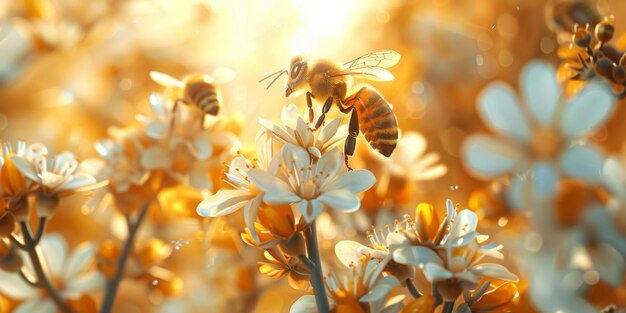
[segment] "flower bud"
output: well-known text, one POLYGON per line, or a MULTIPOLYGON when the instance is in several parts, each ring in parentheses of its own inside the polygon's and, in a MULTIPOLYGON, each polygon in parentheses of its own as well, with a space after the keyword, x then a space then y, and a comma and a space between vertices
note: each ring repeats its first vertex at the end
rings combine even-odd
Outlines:
POLYGON ((295 256, 304 255, 306 247, 305 245, 305 241, 303 237, 301 231, 291 236, 285 241, 281 243, 281 247, 284 253, 290 256, 295 256))
POLYGON ((614 34, 614 27, 613 22, 608 20, 607 18, 596 25, 595 30, 595 36, 600 42, 605 43, 606 43, 611 40, 614 34))
POLYGON ((19 271, 23 264, 22 259, 18 252, 16 247, 10 242, 8 238, 0 239, 0 269, 9 272, 15 272, 19 271))
POLYGON ((36 206, 37 214, 41 217, 46 217, 52 215, 53 213, 59 205, 60 201, 57 196, 51 196, 39 193, 36 198, 36 206))
POLYGON ((596 73, 606 78, 611 79, 612 79, 613 75, 613 69, 615 65, 614 64, 611 60, 605 57, 602 57, 595 62, 594 67, 596 73))
POLYGON ((619 65, 625 67, 626 67, 626 53, 624 53, 621 57, 619 61, 619 65))
POLYGON ((615 66, 613 69, 613 78, 616 82, 621 83, 623 83, 625 80, 626 82, 626 69, 623 67, 625 66, 615 66))
POLYGON ((582 27, 577 27, 575 32, 573 35, 573 42, 578 46, 582 48, 588 48, 591 43, 592 38, 586 28, 582 27))

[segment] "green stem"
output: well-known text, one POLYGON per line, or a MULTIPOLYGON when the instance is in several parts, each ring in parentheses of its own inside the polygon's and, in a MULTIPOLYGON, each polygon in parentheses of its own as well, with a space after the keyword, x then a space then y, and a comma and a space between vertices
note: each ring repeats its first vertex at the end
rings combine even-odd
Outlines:
POLYGON ((318 308, 318 313, 330 313, 329 304, 326 295, 319 251, 317 240, 316 227, 315 221, 314 220, 306 232, 306 246, 308 257, 314 264, 311 275, 311 284, 314 290, 317 308, 318 308))
POLYGON ((452 301, 450 302, 444 302, 444 307, 443 305, 442 313, 452 313, 454 308, 454 302, 452 301))
POLYGON ((60 311, 64 313, 71 313, 72 310, 66 301, 61 296, 57 288, 49 281, 48 269, 43 258, 41 256, 41 251, 38 245, 38 242, 45 228, 46 220, 45 218, 41 218, 38 228, 38 234, 34 237, 32 234, 30 227, 27 222, 23 221, 20 224, 22 234, 24 242, 22 246, 24 247, 31 261, 36 276, 36 280, 35 284, 39 287, 44 289, 49 297, 54 301, 60 311))
POLYGON ((136 234, 146 215, 150 206, 150 201, 142 207, 137 216, 133 224, 130 220, 130 216, 127 216, 128 228, 128 236, 125 242, 121 253, 117 261, 114 275, 106 284, 105 294, 100 312, 103 313, 107 313, 111 312, 114 300, 123 275, 125 264, 131 252, 134 245, 134 241, 136 234))
POLYGON ((432 294, 435 299, 435 306, 437 306, 441 304, 442 302, 442 298, 439 292, 438 286, 437 283, 433 283, 432 286, 432 294))
POLYGON ((407 278, 405 282, 406 282, 407 289, 408 289, 412 296, 416 299, 422 296, 422 295, 417 289, 410 278, 407 278))

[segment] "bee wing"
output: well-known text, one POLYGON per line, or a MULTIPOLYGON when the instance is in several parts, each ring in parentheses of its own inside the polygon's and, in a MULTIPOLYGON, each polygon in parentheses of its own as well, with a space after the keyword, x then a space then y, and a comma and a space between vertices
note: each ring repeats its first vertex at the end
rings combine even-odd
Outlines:
POLYGON ((150 74, 151 79, 160 85, 166 87, 173 87, 171 86, 183 88, 184 87, 184 83, 177 79, 167 74, 156 71, 151 71, 150 74))
POLYGON ((329 77, 333 77, 346 75, 357 76, 376 81, 389 81, 394 79, 394 77, 386 68, 392 67, 399 62, 401 55, 395 51, 391 50, 369 53, 347 62, 342 65, 341 70, 328 75, 329 77))
POLYGON ((224 83, 229 82, 235 79, 236 77, 236 72, 233 70, 229 68, 223 67, 217 67, 212 73, 211 75, 213 79, 216 83, 224 83))
POLYGON ((352 69, 370 68, 374 67, 379 68, 388 68, 393 66, 397 64, 401 57, 399 53, 395 51, 391 50, 382 51, 369 53, 347 62, 342 65, 342 71, 352 69))
POLYGON ((390 81, 394 79, 393 74, 387 70, 383 68, 377 67, 363 67, 365 68, 343 70, 338 72, 330 73, 326 76, 330 77, 334 77, 348 75, 365 78, 370 80, 377 81, 390 81))

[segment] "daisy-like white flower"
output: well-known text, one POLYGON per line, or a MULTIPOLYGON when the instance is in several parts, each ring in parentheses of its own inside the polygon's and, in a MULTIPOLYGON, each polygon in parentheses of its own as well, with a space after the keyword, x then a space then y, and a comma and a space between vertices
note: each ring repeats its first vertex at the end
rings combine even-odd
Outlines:
POLYGON ((274 157, 273 152, 273 145, 271 140, 265 131, 260 131, 257 135, 256 142, 257 158, 254 163, 242 155, 235 157, 228 166, 228 170, 224 174, 226 178, 225 182, 233 187, 233 189, 221 189, 216 193, 205 198, 197 207, 197 213, 202 216, 209 217, 215 217, 227 215, 235 212, 243 207, 245 223, 254 241, 260 241, 256 231, 255 223, 265 192, 258 187, 255 182, 251 181, 249 174, 252 170, 264 171, 268 175, 274 176, 277 171, 279 159, 274 157))
MULTIPOLYGON (((609 87, 601 81, 591 81, 576 96, 565 100, 552 65, 542 61, 534 61, 527 65, 521 77, 521 88, 526 105, 521 105, 512 88, 501 82, 493 83, 484 89, 478 100, 478 111, 489 128, 496 133, 497 137, 486 135, 473 135, 464 143, 463 158, 469 170, 478 176, 492 178, 508 174, 520 174, 530 170, 549 176, 565 175, 593 182, 598 180, 604 157, 601 151, 597 146, 585 142, 586 138, 601 126, 608 118, 613 110, 615 99, 609 87)), ((537 190, 542 190, 549 195, 553 187, 547 186, 546 180, 534 176, 533 182, 537 190)), ((511 184, 514 189, 521 184, 519 178, 511 184)))
MULTIPOLYGON (((51 234, 43 237, 40 246, 43 257, 51 276, 51 281, 57 288, 64 300, 78 300, 81 296, 99 291, 104 285, 105 280, 101 273, 96 270, 94 264, 94 256, 96 252, 96 246, 91 243, 84 243, 78 246, 68 256, 68 247, 63 237, 57 234, 51 234)), ((12 299, 23 301, 13 312, 18 313, 43 312, 56 312, 56 306, 52 299, 50 298, 38 288, 30 285, 23 280, 18 273, 9 273, 0 270, 0 292, 12 299)), ((25 252, 21 252, 26 268, 26 274, 35 278, 33 266, 25 252)))
POLYGON ((93 176, 79 170, 80 163, 75 159, 73 153, 67 151, 54 156, 50 156, 46 147, 42 145, 30 146, 24 155, 15 155, 10 158, 15 165, 26 177, 37 185, 36 193, 38 202, 37 207, 40 216, 47 216, 57 207, 60 198, 74 194, 88 191, 102 187, 107 182, 97 182, 93 176))
POLYGON ((342 172, 343 166, 343 158, 338 148, 334 147, 322 155, 317 162, 313 163, 309 153, 300 147, 290 144, 285 144, 281 150, 282 163, 279 168, 278 175, 273 175, 269 172, 256 169, 248 170, 248 176, 252 182, 265 193, 263 200, 270 205, 295 204, 307 223, 311 223, 321 212, 324 206, 344 212, 354 212, 360 207, 360 200, 355 194, 370 188, 375 182, 375 177, 368 170, 355 170, 347 172, 342 172))
POLYGON ((160 94, 151 94, 150 100, 154 113, 154 117, 138 116, 138 120, 145 126, 147 136, 155 140, 159 143, 146 148, 142 156, 142 165, 149 170, 158 169, 163 169, 171 176, 196 188, 205 189, 213 188, 210 170, 219 166, 225 161, 227 157, 240 149, 240 143, 237 137, 227 129, 224 118, 220 117, 210 118, 207 127, 200 124, 202 112, 182 106, 177 110, 173 129, 170 129, 173 103, 160 94))
POLYGON ((425 246, 407 246, 396 249, 393 254, 393 260, 398 263, 416 266, 423 270, 427 280, 437 285, 445 301, 454 301, 463 291, 475 288, 480 277, 494 278, 507 281, 517 281, 517 276, 509 272, 507 268, 501 265, 493 263, 478 263, 488 255, 502 260, 503 256, 499 251, 503 246, 492 243, 485 245, 480 245, 489 237, 480 235, 475 231, 478 219, 474 212, 467 210, 462 210, 456 215, 451 223, 449 231, 444 237, 441 244, 433 249, 425 246))
MULTIPOLYGON (((400 312, 405 295, 401 295, 390 297, 392 288, 399 285, 399 281, 395 277, 391 276, 383 277, 382 272, 385 267, 388 260, 380 261, 363 257, 356 263, 352 263, 349 267, 349 273, 342 280, 333 275, 329 276, 326 280, 326 288, 327 296, 330 301, 330 308, 333 312, 340 313, 346 313, 350 312, 359 313, 385 313, 400 312)), ((307 295, 298 299, 291 307, 290 313, 306 313, 317 312, 315 297, 312 295, 307 295)))
POLYGON ((406 252, 402 249, 409 249, 413 246, 426 246, 433 249, 439 246, 449 228, 449 224, 456 214, 453 202, 449 199, 446 203, 447 217, 441 220, 432 204, 420 203, 416 209, 415 219, 406 215, 403 221, 396 221, 394 228, 387 226, 383 231, 377 231, 374 226, 368 234, 369 246, 363 245, 355 241, 345 240, 338 243, 335 247, 336 255, 345 266, 364 256, 374 257, 380 260, 387 259, 393 260, 385 271, 403 281, 415 276, 414 268, 406 264, 406 252), (400 264, 395 261, 396 250, 398 250, 396 257, 405 264, 400 264))
POLYGON ((320 158, 323 153, 336 144, 347 137, 347 125, 340 126, 341 118, 333 119, 318 129, 312 132, 297 108, 294 103, 282 108, 281 117, 283 127, 266 119, 259 117, 258 120, 262 127, 276 140, 284 144, 292 144, 303 148, 316 158, 320 158))

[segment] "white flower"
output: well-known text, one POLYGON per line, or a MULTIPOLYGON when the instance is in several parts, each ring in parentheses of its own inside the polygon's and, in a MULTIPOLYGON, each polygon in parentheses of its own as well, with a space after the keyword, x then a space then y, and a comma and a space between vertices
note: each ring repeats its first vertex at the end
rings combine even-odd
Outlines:
MULTIPOLYGON (((40 246, 43 257, 51 276, 51 281, 59 290, 62 299, 79 299, 82 295, 96 292, 104 286, 105 281, 103 275, 93 267, 96 250, 96 245, 92 243, 84 243, 76 247, 68 257, 67 245, 63 237, 57 234, 51 234, 43 237, 40 246)), ((37 288, 28 284, 16 273, 8 273, 0 270, 0 293, 14 300, 24 301, 13 312, 15 313, 43 312, 56 313, 56 307, 54 302, 37 288)), ((34 270, 29 258, 25 252, 21 252, 27 270, 26 274, 36 278, 34 270)))
POLYGON ((499 251, 503 246, 492 243, 485 245, 479 245, 489 237, 479 235, 476 231, 478 218, 475 213, 469 210, 461 210, 454 218, 450 225, 450 230, 441 242, 441 245, 434 248, 423 246, 406 246, 395 249, 392 259, 397 263, 415 266, 423 270, 426 279, 432 283, 443 283, 440 287, 453 285, 467 290, 475 287, 480 277, 485 277, 517 282, 517 276, 511 273, 504 266, 493 263, 478 263, 486 256, 491 256, 502 260, 503 256, 499 251))
POLYGON ((225 174, 226 178, 225 182, 232 186, 234 189, 223 189, 214 194, 207 197, 197 206, 197 213, 202 216, 209 217, 216 217, 230 214, 238 210, 243 207, 245 222, 254 239, 258 241, 259 239, 254 226, 261 203, 265 194, 249 177, 249 172, 255 168, 260 171, 265 171, 269 175, 275 175, 278 167, 278 158, 274 158, 272 142, 264 131, 260 131, 257 135, 256 141, 257 149, 258 161, 256 165, 242 155, 235 157, 228 166, 228 170, 225 174))
MULTIPOLYGON (((609 87, 600 81, 593 81, 587 84, 581 92, 571 99, 565 100, 552 65, 542 61, 535 61, 527 65, 522 75, 521 87, 526 105, 521 106, 512 88, 501 82, 493 83, 484 89, 478 100, 478 110, 484 121, 499 137, 484 135, 474 135, 465 142, 463 150, 463 158, 469 170, 478 176, 492 178, 508 174, 520 174, 532 169, 531 174, 540 171, 547 176, 557 176, 562 174, 589 181, 596 181, 599 177, 604 157, 599 148, 585 142, 586 138, 601 126, 613 111, 615 99, 609 87)), ((520 186, 520 179, 513 183, 514 190, 520 186)), ((546 184, 539 179, 533 179, 535 184, 546 184)), ((552 188, 544 189, 545 193, 550 194, 552 188)), ((535 185, 536 190, 542 189, 535 185)))
POLYGON ((435 152, 425 153, 427 144, 425 138, 420 133, 412 131, 408 131, 399 138, 396 148, 389 158, 384 157, 379 153, 371 153, 385 165, 388 175, 404 177, 410 181, 418 181, 431 180, 443 176, 447 171, 447 166, 437 163, 441 157, 435 152))
POLYGON ((312 132, 309 126, 301 116, 299 111, 294 103, 282 108, 281 116, 283 127, 266 119, 259 117, 258 120, 259 124, 266 129, 271 136, 283 144, 292 144, 301 147, 317 158, 320 158, 328 149, 347 137, 347 125, 340 126, 341 118, 336 118, 326 123, 316 130, 312 132))
POLYGON ((143 185, 149 177, 149 171, 144 168, 140 163, 140 156, 142 149, 140 143, 138 142, 139 138, 133 138, 131 137, 127 139, 131 145, 125 148, 123 143, 108 139, 97 141, 94 146, 96 151, 103 159, 91 159, 85 160, 81 165, 83 169, 96 177, 107 179, 116 192, 126 192, 131 185, 143 185))
POLYGON ((92 190, 103 186, 97 183, 94 177, 86 173, 79 171, 79 163, 71 152, 63 152, 55 156, 49 157, 47 148, 42 145, 31 145, 24 155, 16 155, 10 158, 21 172, 29 179, 38 184, 38 192, 50 197, 64 197, 78 192, 82 192, 92 190))
MULTIPOLYGON (((404 294, 389 298, 392 288, 399 285, 399 281, 394 276, 383 277, 382 272, 389 260, 380 261, 363 257, 358 263, 354 263, 350 265, 350 273, 341 279, 337 279, 334 275, 329 276, 326 282, 327 290, 326 288, 327 295, 330 301, 331 311, 334 307, 338 312, 356 312, 387 313, 400 312, 403 306, 404 294)), ((300 298, 291 306, 290 313, 306 313, 317 312, 315 297, 311 295, 307 295, 300 298)))
POLYGON ((261 170, 251 169, 248 173, 250 180, 260 189, 265 192, 263 200, 269 204, 289 204, 296 203, 300 212, 308 223, 312 222, 321 212, 324 205, 340 211, 347 212, 356 211, 360 206, 360 200, 355 194, 370 188, 375 182, 375 177, 368 170, 355 170, 347 172, 341 172, 343 165, 343 158, 337 147, 332 148, 321 156, 317 163, 313 163, 308 152, 297 146, 290 144, 285 144, 281 150, 282 163, 280 166, 278 176, 261 170))
POLYGON ((166 170, 171 176, 196 188, 209 189, 213 187, 212 181, 208 171, 220 165, 225 161, 226 157, 240 148, 240 142, 234 134, 224 129, 221 118, 206 116, 209 121, 207 128, 199 123, 203 113, 195 109, 190 109, 185 106, 179 106, 175 116, 174 129, 170 130, 170 126, 172 115, 172 103, 160 94, 151 94, 150 101, 156 118, 141 116, 136 117, 146 127, 146 135, 160 143, 146 148, 141 159, 142 165, 149 170, 158 169, 166 170))

